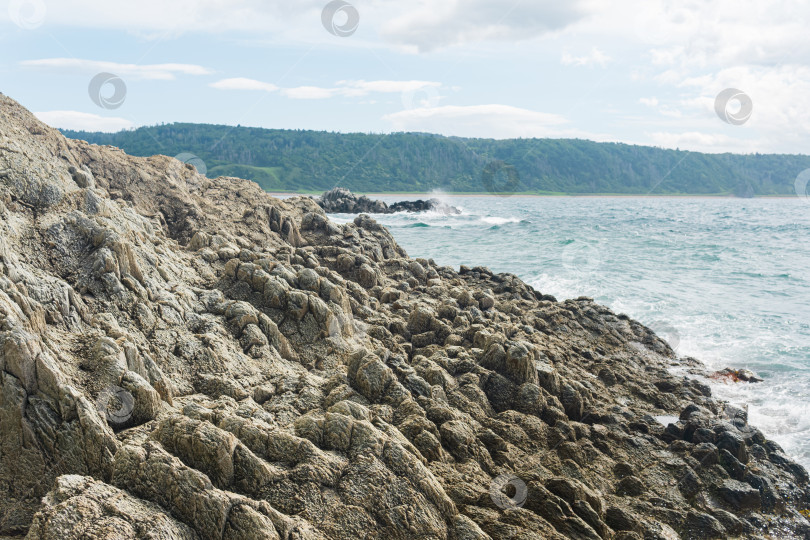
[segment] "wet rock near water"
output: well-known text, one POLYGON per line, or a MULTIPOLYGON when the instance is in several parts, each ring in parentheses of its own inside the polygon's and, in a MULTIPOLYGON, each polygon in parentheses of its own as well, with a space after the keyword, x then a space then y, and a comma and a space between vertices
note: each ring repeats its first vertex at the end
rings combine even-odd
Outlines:
POLYGON ((339 213, 358 214, 362 213, 373 214, 391 214, 399 212, 424 212, 431 211, 446 214, 461 214, 460 210, 444 203, 437 199, 433 198, 427 200, 401 201, 389 205, 382 201, 369 199, 366 195, 358 196, 344 188, 334 188, 315 200, 328 213, 339 213))
POLYGON ((274 199, 251 182, 234 178, 207 179, 191 167, 168 157, 134 158, 119 150, 66 139, 8 98, 0 98, 0 535, 45 540, 91 538, 309 539, 698 538, 775 538, 808 536, 808 474, 748 421, 746 411, 715 400, 704 381, 672 372, 705 373, 696 359, 680 358, 651 330, 584 297, 561 301, 533 289, 515 276, 478 267, 454 269, 407 256, 386 229, 364 214, 346 224, 334 224, 311 198, 274 199))
POLYGON ((741 369, 735 370, 730 368, 726 368, 722 370, 712 373, 710 378, 717 380, 727 382, 745 382, 754 383, 763 382, 764 379, 759 377, 751 371, 746 369, 741 369))

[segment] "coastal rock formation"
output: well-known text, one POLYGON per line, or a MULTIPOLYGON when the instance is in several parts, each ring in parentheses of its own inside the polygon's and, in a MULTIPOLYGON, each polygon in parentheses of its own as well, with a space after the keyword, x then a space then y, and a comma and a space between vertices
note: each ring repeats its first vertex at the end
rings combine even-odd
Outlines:
POLYGON ((444 203, 437 199, 433 198, 427 200, 405 201, 397 202, 389 206, 384 201, 372 200, 364 195, 358 197, 347 189, 338 187, 326 192, 316 200, 326 213, 341 213, 358 214, 362 213, 379 214, 391 214, 399 212, 419 212, 432 211, 444 214, 461 214, 460 210, 444 203))
POLYGON ((515 276, 477 268, 448 268, 429 260, 409 258, 386 230, 365 214, 344 225, 333 224, 312 198, 275 199, 250 182, 234 178, 207 179, 189 166, 168 157, 134 158, 119 150, 66 139, 11 100, 0 95, 0 535, 44 540, 89 538, 312 539, 434 539, 569 538, 592 539, 783 537, 808 535, 808 474, 735 409, 713 399, 696 359, 681 359, 647 327, 583 298, 560 302, 529 287, 515 276))

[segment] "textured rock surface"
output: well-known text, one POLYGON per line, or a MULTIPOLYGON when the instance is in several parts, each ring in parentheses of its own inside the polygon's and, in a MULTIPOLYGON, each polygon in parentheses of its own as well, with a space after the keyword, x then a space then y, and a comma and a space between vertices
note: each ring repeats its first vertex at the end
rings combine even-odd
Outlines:
POLYGON ((744 414, 712 399, 707 385, 684 375, 702 370, 696 359, 679 359, 652 331, 585 298, 559 302, 532 289, 512 275, 462 267, 460 271, 407 257, 384 228, 365 215, 346 225, 332 224, 312 198, 274 199, 249 182, 231 178, 208 179, 168 157, 133 158, 116 149, 67 140, 6 97, 0 96, 0 535, 48 539, 93 538, 180 538, 385 539, 790 537, 807 535, 808 475, 746 421, 744 414), (677 423, 660 425, 654 415, 679 415, 677 423))
POLYGON ((432 211, 447 214, 459 214, 462 212, 457 208, 447 205, 439 200, 434 198, 426 200, 406 201, 397 202, 390 205, 382 201, 370 199, 364 195, 358 197, 347 189, 338 187, 326 192, 315 201, 328 213, 361 213, 390 214, 398 212, 419 212, 432 211))

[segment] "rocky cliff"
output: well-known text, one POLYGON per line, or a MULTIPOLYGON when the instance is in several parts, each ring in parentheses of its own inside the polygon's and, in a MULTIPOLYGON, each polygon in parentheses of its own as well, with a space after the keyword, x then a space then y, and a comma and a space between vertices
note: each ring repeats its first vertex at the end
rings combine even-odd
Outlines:
POLYGON ((233 178, 211 180, 169 157, 134 158, 119 150, 66 139, 11 100, 0 95, 0 535, 45 539, 101 538, 300 539, 698 538, 807 536, 808 475, 738 412, 712 399, 708 386, 686 375, 702 370, 695 359, 680 359, 648 329, 585 298, 561 302, 537 292, 513 276, 476 268, 455 269, 408 257, 385 230, 365 215, 346 225, 332 224, 312 198, 274 199, 250 182, 233 178), (665 426, 656 415, 679 415, 665 426))

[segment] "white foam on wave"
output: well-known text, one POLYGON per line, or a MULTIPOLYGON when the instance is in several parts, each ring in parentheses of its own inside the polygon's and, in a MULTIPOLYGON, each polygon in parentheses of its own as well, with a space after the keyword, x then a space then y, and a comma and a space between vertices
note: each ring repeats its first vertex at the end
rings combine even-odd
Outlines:
POLYGON ((443 190, 439 189, 433 189, 429 194, 429 198, 437 199, 446 204, 451 205, 450 201, 451 197, 448 193, 443 190))
POLYGON ((329 219, 334 223, 339 224, 345 224, 353 222, 356 215, 352 214, 328 214, 329 219))
POLYGON ((542 272, 532 278, 528 279, 527 283, 540 292, 554 296, 560 301, 586 296, 596 299, 604 304, 604 285, 595 273, 582 272, 582 273, 561 270, 556 272, 548 273, 542 272))
POLYGON ((513 217, 506 218, 494 216, 481 217, 480 219, 482 222, 493 225, 501 225, 509 223, 518 223, 522 219, 513 217))
POLYGON ((783 373, 759 383, 730 383, 710 380, 709 383, 716 398, 738 405, 748 405, 748 418, 749 424, 758 428, 767 436, 782 446, 788 455, 806 468, 810 468, 810 383, 802 384, 802 380, 793 373, 783 373))
POLYGON ((456 218, 460 216, 464 215, 463 209, 458 208, 463 212, 459 214, 445 210, 439 209, 432 209, 417 213, 411 215, 422 217, 433 218, 456 218))

